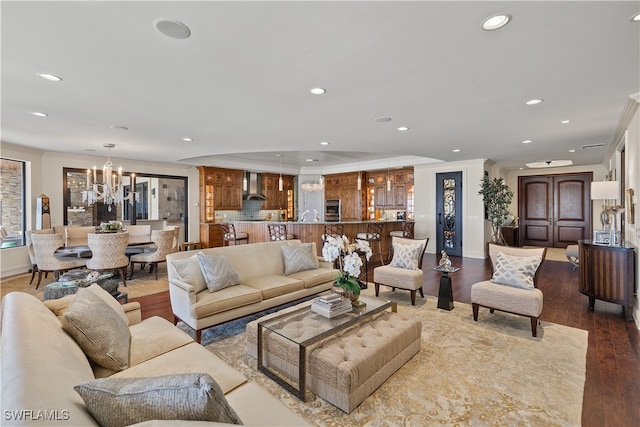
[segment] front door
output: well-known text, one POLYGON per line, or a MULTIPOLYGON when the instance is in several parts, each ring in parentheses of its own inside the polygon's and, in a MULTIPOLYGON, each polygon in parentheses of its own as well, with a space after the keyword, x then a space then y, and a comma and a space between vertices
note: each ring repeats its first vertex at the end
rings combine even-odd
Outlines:
POLYGON ((458 256, 462 256, 462 172, 436 173, 436 213, 437 217, 436 228, 436 241, 438 254, 444 249, 448 255, 458 256))
POLYGON ((592 173, 577 174, 530 176, 519 177, 519 190, 520 242, 525 245, 563 248, 571 244, 576 244, 578 240, 590 239, 591 231, 590 184, 592 178, 592 173))

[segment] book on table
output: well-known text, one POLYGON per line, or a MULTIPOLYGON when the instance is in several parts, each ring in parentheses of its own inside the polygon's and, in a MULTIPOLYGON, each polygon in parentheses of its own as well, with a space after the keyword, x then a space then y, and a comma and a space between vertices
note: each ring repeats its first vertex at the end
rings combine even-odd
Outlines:
POLYGON ((332 318, 350 312, 352 308, 350 299, 336 294, 319 297, 314 300, 311 307, 312 311, 325 317, 332 318))

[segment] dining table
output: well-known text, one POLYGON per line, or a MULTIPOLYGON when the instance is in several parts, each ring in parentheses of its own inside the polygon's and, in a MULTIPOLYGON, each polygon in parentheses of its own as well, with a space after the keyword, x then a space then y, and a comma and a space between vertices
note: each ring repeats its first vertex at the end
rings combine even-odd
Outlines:
MULTIPOLYGON (((79 238, 75 239, 67 239, 64 246, 56 250, 56 254, 59 254, 84 258, 90 258, 92 254, 86 238, 79 238)), ((135 247, 139 247, 153 244, 151 238, 151 234, 147 235, 130 235, 127 247, 130 248, 135 247)))

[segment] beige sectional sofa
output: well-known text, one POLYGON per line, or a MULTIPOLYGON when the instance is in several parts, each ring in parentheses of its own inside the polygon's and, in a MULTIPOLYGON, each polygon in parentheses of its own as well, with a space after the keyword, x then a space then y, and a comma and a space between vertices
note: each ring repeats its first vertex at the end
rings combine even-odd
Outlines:
POLYGON ((299 240, 287 240, 211 248, 197 252, 191 251, 174 253, 167 256, 167 260, 171 305, 176 321, 181 320, 195 331, 196 342, 200 342, 201 333, 203 329, 287 303, 331 289, 338 272, 331 264, 319 260, 315 243, 303 243, 299 240), (211 292, 208 288, 198 260, 198 253, 209 256, 224 255, 238 276, 239 284, 211 292), (310 252, 314 264, 299 267, 297 263, 310 252), (296 250, 300 250, 301 254, 295 254, 296 250))
MULTIPOLYGON (((121 305, 130 333, 129 367, 116 372, 100 367, 90 360, 77 342, 63 327, 62 313, 77 295, 71 295, 58 300, 47 301, 47 305, 28 293, 12 292, 3 298, 0 342, 2 383, 1 402, 2 425, 91 426, 98 424, 73 386, 99 377, 124 378, 156 377, 174 374, 201 373, 210 375, 219 386, 227 401, 245 425, 309 425, 304 420, 259 386, 248 382, 243 375, 196 342, 187 334, 163 318, 154 317, 141 321, 139 303, 121 305)), ((141 422, 144 426, 165 425, 218 425, 213 422, 176 420, 154 421, 141 422)))

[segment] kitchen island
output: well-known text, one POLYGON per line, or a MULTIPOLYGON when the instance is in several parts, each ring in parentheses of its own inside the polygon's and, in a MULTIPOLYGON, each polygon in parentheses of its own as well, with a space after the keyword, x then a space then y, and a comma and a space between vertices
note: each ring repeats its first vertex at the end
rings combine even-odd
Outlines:
POLYGON ((402 230, 402 225, 405 221, 392 220, 388 221, 358 221, 336 222, 285 222, 263 221, 234 221, 233 223, 237 232, 246 232, 249 236, 249 243, 265 242, 269 241, 268 224, 284 224, 287 228, 287 232, 303 242, 315 242, 318 251, 318 255, 321 255, 322 247, 322 237, 325 225, 331 225, 342 224, 344 229, 344 234, 352 241, 358 233, 366 231, 367 224, 371 222, 382 223, 383 227, 381 247, 383 259, 386 259, 390 242, 389 233, 395 230, 402 230))

